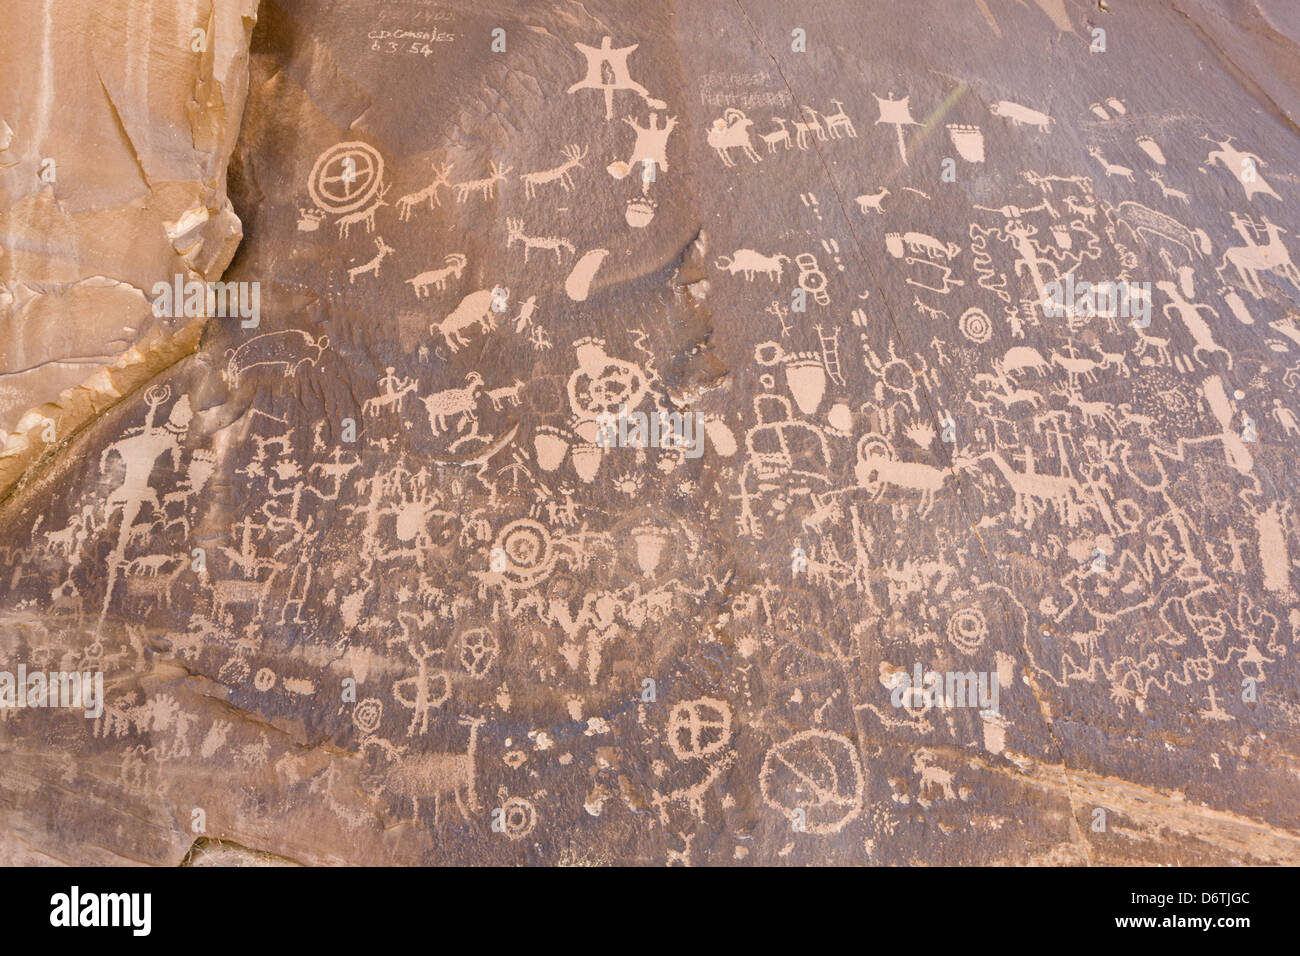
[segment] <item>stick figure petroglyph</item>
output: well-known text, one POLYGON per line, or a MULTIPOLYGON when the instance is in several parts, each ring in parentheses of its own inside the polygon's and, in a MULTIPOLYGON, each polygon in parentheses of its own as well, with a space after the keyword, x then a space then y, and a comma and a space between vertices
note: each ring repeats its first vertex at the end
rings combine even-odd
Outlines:
POLYGON ((182 454, 181 441, 186 435, 193 415, 188 396, 183 394, 173 405, 166 422, 161 425, 153 424, 158 408, 171 397, 170 386, 153 386, 144 396, 148 407, 144 424, 127 430, 125 436, 104 449, 99 460, 100 473, 104 472, 112 455, 116 455, 126 470, 121 483, 108 494, 105 502, 107 516, 116 509, 120 515, 117 545, 107 558, 108 572, 103 603, 96 630, 97 635, 104 623, 117 579, 126 563, 126 551, 136 519, 146 503, 157 511, 160 503, 158 493, 148 484, 159 460, 169 455, 175 469, 179 469, 182 454))
POLYGON ((393 696, 402 706, 414 711, 405 735, 413 737, 418 726, 420 735, 427 732, 430 712, 441 707, 450 698, 451 688, 450 675, 444 670, 433 670, 428 663, 433 656, 444 654, 444 648, 432 648, 423 640, 416 641, 419 631, 428 631, 435 618, 427 612, 420 616, 407 612, 399 612, 399 623, 404 635, 394 640, 404 642, 408 652, 417 663, 418 671, 416 676, 403 678, 394 683, 392 689, 393 696))

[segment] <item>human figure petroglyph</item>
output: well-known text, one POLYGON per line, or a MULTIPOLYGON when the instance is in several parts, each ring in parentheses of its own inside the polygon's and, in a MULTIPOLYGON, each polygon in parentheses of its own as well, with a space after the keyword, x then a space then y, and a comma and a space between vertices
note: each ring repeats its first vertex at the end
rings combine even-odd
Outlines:
POLYGON ((1259 278, 1261 273, 1274 272, 1288 280, 1300 290, 1300 273, 1279 237, 1285 232, 1264 217, 1260 226, 1251 220, 1242 218, 1235 213, 1232 214, 1234 226, 1247 242, 1246 246, 1232 247, 1225 252, 1217 271, 1220 275, 1230 262, 1237 270, 1238 276, 1255 298, 1264 298, 1264 290, 1259 278), (1261 231, 1268 239, 1263 245, 1256 243, 1255 235, 1261 231))
POLYGON ((401 399, 416 389, 417 385, 415 378, 403 378, 395 374, 395 367, 390 366, 385 369, 385 374, 378 382, 381 390, 379 394, 362 402, 362 415, 378 415, 383 409, 392 407, 400 413, 401 399))
POLYGON ((416 661, 418 670, 416 676, 399 679, 392 685, 393 698, 404 707, 413 711, 405 736, 412 737, 417 731, 422 735, 427 733, 430 712, 439 708, 449 699, 451 692, 450 675, 444 670, 431 669, 429 661, 435 656, 445 654, 444 648, 431 648, 425 640, 417 640, 417 634, 428 630, 436 619, 427 612, 419 616, 408 612, 399 612, 398 617, 403 636, 396 640, 404 643, 409 655, 416 661))
POLYGON ((106 471, 111 456, 116 455, 125 468, 122 482, 109 493, 105 501, 106 522, 115 509, 120 513, 117 543, 107 559, 108 571, 103 602, 96 629, 97 636, 103 626, 117 581, 127 563, 126 552, 135 521, 147 503, 156 511, 160 505, 158 493, 149 483, 158 461, 170 455, 174 469, 179 470, 182 452, 181 441, 186 436, 193 414, 188 395, 182 395, 173 405, 166 422, 161 425, 153 424, 158 408, 171 397, 170 386, 152 386, 144 396, 148 407, 144 424, 127 430, 125 436, 104 449, 99 458, 99 472, 106 471))
POLYGON ((440 206, 438 190, 444 187, 451 188, 449 177, 453 167, 452 163, 441 164, 431 163, 435 176, 434 180, 420 190, 404 195, 398 199, 396 205, 399 221, 405 222, 411 219, 413 209, 422 202, 427 202, 431 213, 440 206))
POLYGON ((457 279, 461 278, 468 261, 466 255, 459 253, 445 255, 443 268, 426 271, 403 281, 411 286, 416 298, 427 297, 429 294, 428 290, 431 285, 439 291, 443 291, 449 278, 453 277, 457 279))
POLYGON ((1280 198, 1259 172, 1260 168, 1266 165, 1258 155, 1237 149, 1231 136, 1224 140, 1215 140, 1207 136, 1202 136, 1203 139, 1220 147, 1207 155, 1206 163, 1210 166, 1218 164, 1232 174, 1243 187, 1248 199, 1253 200, 1256 194, 1263 194, 1280 200, 1280 198))
POLYGON ((1270 416, 1282 426, 1284 435, 1288 437, 1300 436, 1300 421, 1291 409, 1283 405, 1281 399, 1273 399, 1273 407, 1270 411, 1270 416))
POLYGON ((1170 322, 1175 314, 1180 319, 1195 342, 1192 353, 1194 358, 1202 364, 1206 364, 1199 353, 1204 352, 1208 353, 1219 352, 1226 356, 1228 369, 1232 369, 1232 355, 1230 351, 1218 345, 1214 340, 1212 330, 1200 313, 1204 309, 1217 320, 1218 312, 1206 304, 1195 304, 1183 297, 1177 285, 1167 281, 1156 282, 1156 287, 1170 298, 1171 302, 1165 305, 1161 311, 1170 322))
POLYGON ((573 170, 584 168, 583 161, 587 156, 588 148, 573 144, 564 147, 561 151, 566 158, 563 163, 547 169, 522 174, 520 178, 525 183, 525 198, 530 199, 535 198, 537 186, 558 182, 565 193, 569 192, 574 186, 572 175, 573 170))
POLYGON ((612 36, 603 36, 599 49, 575 41, 574 45, 586 60, 586 74, 583 79, 570 86, 566 92, 570 94, 586 89, 600 90, 604 95, 606 120, 612 120, 614 93, 618 91, 632 92, 640 96, 650 109, 664 109, 667 104, 652 97, 646 89, 632 79, 627 61, 631 53, 636 50, 639 44, 618 48, 612 48, 612 36))

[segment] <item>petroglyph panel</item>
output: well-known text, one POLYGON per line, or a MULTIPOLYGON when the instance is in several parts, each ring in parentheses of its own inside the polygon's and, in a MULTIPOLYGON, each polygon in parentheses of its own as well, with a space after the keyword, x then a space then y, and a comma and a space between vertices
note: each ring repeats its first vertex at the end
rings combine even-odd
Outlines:
MULTIPOLYGON (((949 864, 1300 863, 1299 753, 1300 483, 1300 144, 1293 121, 1300 57, 1286 14, 1223 18, 1220 0, 1097 5, 1076 0, 910 0, 906 17, 863 2, 621 5, 262 2, 248 52, 247 103, 230 163, 230 197, 246 235, 193 353, 158 367, 70 433, 43 411, 22 426, 50 446, 0 498, 0 670, 102 672, 101 712, 0 707, 0 859, 174 864, 229 843, 257 859, 306 863, 949 864)), ((0 353, 26 357, 89 294, 77 284, 31 301, 32 265, 8 255, 3 305, 14 326, 0 353)), ((150 287, 180 271, 159 260, 129 285, 91 289, 148 316, 150 287)), ((30 133, 17 113, 6 155, 30 133)), ((92 341, 75 361, 107 361, 92 341)))

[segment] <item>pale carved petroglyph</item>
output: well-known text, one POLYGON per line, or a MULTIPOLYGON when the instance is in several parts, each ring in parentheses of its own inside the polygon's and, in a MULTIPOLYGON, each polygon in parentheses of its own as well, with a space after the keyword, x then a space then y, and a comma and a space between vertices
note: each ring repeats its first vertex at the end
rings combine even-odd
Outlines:
POLYGON ((428 290, 431 285, 439 291, 443 291, 448 280, 452 277, 461 278, 468 263, 467 257, 460 253, 453 253, 444 257, 444 265, 441 269, 428 270, 403 281, 411 286, 416 298, 426 297, 430 294, 428 290))

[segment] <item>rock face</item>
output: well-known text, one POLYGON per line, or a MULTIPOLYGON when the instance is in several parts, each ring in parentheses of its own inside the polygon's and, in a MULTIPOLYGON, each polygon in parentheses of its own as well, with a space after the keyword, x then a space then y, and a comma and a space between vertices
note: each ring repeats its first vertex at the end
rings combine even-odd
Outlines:
POLYGON ((201 326, 184 315, 155 314, 153 288, 157 281, 220 279, 243 233, 225 191, 226 165, 238 134, 247 84, 247 56, 257 0, 218 0, 201 6, 153 0, 112 0, 88 5, 77 0, 22 0, 0 44, 4 67, 0 93, 0 202, 5 232, 0 257, 0 492, 7 490, 40 455, 52 452, 89 419, 196 347, 201 326))
MULTIPOLYGON (((0 857, 9 862, 1145 864, 1300 862, 1297 477, 1300 365, 1298 17, 1286 1, 1167 0, 1109 10, 1075 0, 913 0, 904 17, 859 3, 597 4, 261 3, 246 57, 157 52, 191 24, 124 1, 83 15, 56 1, 39 16, 95 40, 97 55, 72 66, 106 130, 55 122, 35 69, 1 100, 26 185, 10 188, 5 373, 19 376, 9 418, 150 335, 191 330, 194 352, 126 363, 149 372, 71 434, 60 428, 0 504, 0 670, 103 674, 92 710, 30 706, 0 710, 0 857), (155 321, 155 283, 221 275, 230 315, 155 321), (41 129, 105 157, 34 183, 41 129), (118 34, 155 54, 167 99, 119 51, 118 34)), ((238 37, 254 11, 218 3, 210 37, 238 37)))

